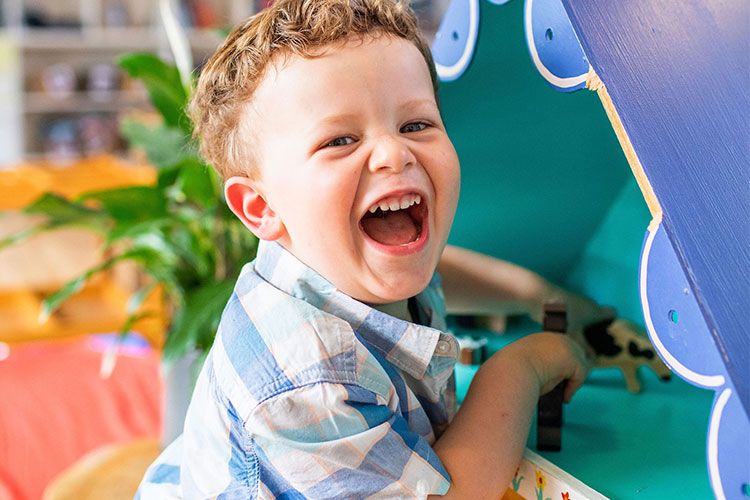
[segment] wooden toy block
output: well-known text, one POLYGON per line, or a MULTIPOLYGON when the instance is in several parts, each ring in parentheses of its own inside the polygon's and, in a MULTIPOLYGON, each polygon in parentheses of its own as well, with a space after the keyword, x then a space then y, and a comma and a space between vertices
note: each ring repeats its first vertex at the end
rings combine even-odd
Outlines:
MULTIPOLYGON (((564 382, 562 382, 551 391, 540 398, 537 411, 537 449, 541 451, 560 451, 563 419, 563 405, 564 382)), ((557 332, 564 334, 567 329, 566 307, 564 303, 549 303, 544 305, 543 330, 557 332)))
POLYGON ((460 351, 458 363, 465 365, 479 365, 486 360, 487 356, 486 352, 487 338, 475 339, 469 336, 459 336, 457 339, 460 351))

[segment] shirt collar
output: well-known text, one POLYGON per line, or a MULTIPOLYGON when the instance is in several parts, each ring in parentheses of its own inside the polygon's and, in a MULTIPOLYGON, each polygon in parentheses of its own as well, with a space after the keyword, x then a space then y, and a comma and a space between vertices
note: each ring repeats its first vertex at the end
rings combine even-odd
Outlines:
POLYGON ((416 378, 423 376, 435 352, 436 347, 443 334, 438 328, 444 329, 444 307, 439 277, 436 273, 426 290, 417 295, 416 300, 429 319, 429 326, 424 326, 398 319, 375 309, 346 295, 315 271, 307 266, 276 242, 269 242, 260 240, 256 258, 252 264, 256 273, 270 284, 293 297, 304 301, 325 312, 335 315, 348 323, 365 342, 395 366, 416 378))

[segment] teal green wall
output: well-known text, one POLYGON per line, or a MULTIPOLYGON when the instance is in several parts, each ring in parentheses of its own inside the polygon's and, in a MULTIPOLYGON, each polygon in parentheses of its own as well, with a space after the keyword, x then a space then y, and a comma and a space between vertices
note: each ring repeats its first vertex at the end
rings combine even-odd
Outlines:
POLYGON ((600 303, 617 305, 619 315, 642 325, 643 319, 637 283, 641 248, 644 234, 650 217, 641 193, 634 179, 628 179, 620 192, 609 208, 603 220, 595 232, 589 239, 581 255, 566 277, 565 283, 573 289, 580 290, 597 299, 600 303))
POLYGON ((515 0, 501 6, 480 1, 481 23, 474 59, 461 79, 441 84, 441 102, 445 123, 458 152, 462 167, 461 199, 449 242, 490 254, 528 267, 555 281, 588 294, 601 301, 614 305, 627 317, 642 322, 637 296, 637 267, 642 239, 650 218, 644 202, 636 187, 624 155, 596 94, 587 90, 566 94, 552 90, 536 71, 528 55, 523 30, 523 1, 515 0))

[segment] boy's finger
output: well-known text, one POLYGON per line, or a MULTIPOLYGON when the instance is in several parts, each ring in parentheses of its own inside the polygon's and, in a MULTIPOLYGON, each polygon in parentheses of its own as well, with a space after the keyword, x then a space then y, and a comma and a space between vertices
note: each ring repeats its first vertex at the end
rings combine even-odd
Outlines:
POLYGON ((580 376, 582 375, 578 374, 576 376, 567 380, 564 391, 563 398, 566 403, 569 403, 575 393, 582 387, 585 376, 580 376))
POLYGON ((591 368, 590 360, 584 355, 580 346, 576 346, 578 347, 577 357, 578 365, 573 374, 567 381, 564 392, 564 400, 566 403, 570 401, 575 392, 580 389, 591 368))

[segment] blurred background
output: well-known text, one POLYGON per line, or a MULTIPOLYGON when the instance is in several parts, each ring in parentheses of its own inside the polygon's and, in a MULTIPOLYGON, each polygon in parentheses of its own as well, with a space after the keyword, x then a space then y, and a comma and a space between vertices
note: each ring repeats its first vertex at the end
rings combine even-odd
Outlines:
MULTIPOLYGON (((22 161, 44 160, 56 164, 73 161, 77 158, 105 153, 127 156, 126 145, 118 131, 118 123, 127 113, 146 112, 149 108, 145 92, 139 84, 126 77, 116 64, 116 56, 133 51, 152 51, 169 59, 169 49, 159 16, 158 2, 147 0, 2 0, 0 10, 0 168, 7 168, 22 161)), ((216 47, 221 40, 223 31, 262 8, 267 0, 182 0, 171 2, 180 23, 187 30, 195 64, 199 65, 216 47)), ((413 2, 427 32, 434 33, 447 5, 447 0, 423 1, 413 2)))
MULTIPOLYGON (((126 52, 149 51, 171 58, 157 3, 147 0, 1 0, 0 5, 0 135, 3 144, 0 150, 0 168, 8 168, 22 161, 44 160, 58 165, 81 157, 110 153, 120 157, 128 155, 126 145, 117 128, 124 114, 148 112, 148 101, 142 86, 127 77, 117 66, 115 57, 126 52)), ((267 0, 181 0, 172 2, 178 20, 187 31, 194 60, 198 66, 217 47, 225 30, 262 8, 267 0)), ((447 0, 423 1, 414 2, 426 32, 434 33, 447 5, 447 0)))
MULTIPOLYGON (((124 114, 149 111, 146 92, 138 83, 126 77, 117 65, 116 56, 132 51, 151 51, 168 56, 169 51, 158 13, 158 3, 145 0, 64 0, 57 2, 38 0, 3 0, 0 81, 0 127, 3 144, 0 154, 0 164, 7 168, 22 161, 45 161, 58 165, 83 157, 107 153, 122 157, 128 155, 118 125, 124 114)), ((190 39, 195 58, 200 61, 216 47, 222 37, 217 31, 247 16, 255 6, 246 2, 235 0, 204 0, 178 3, 177 15, 190 31, 190 39)))

